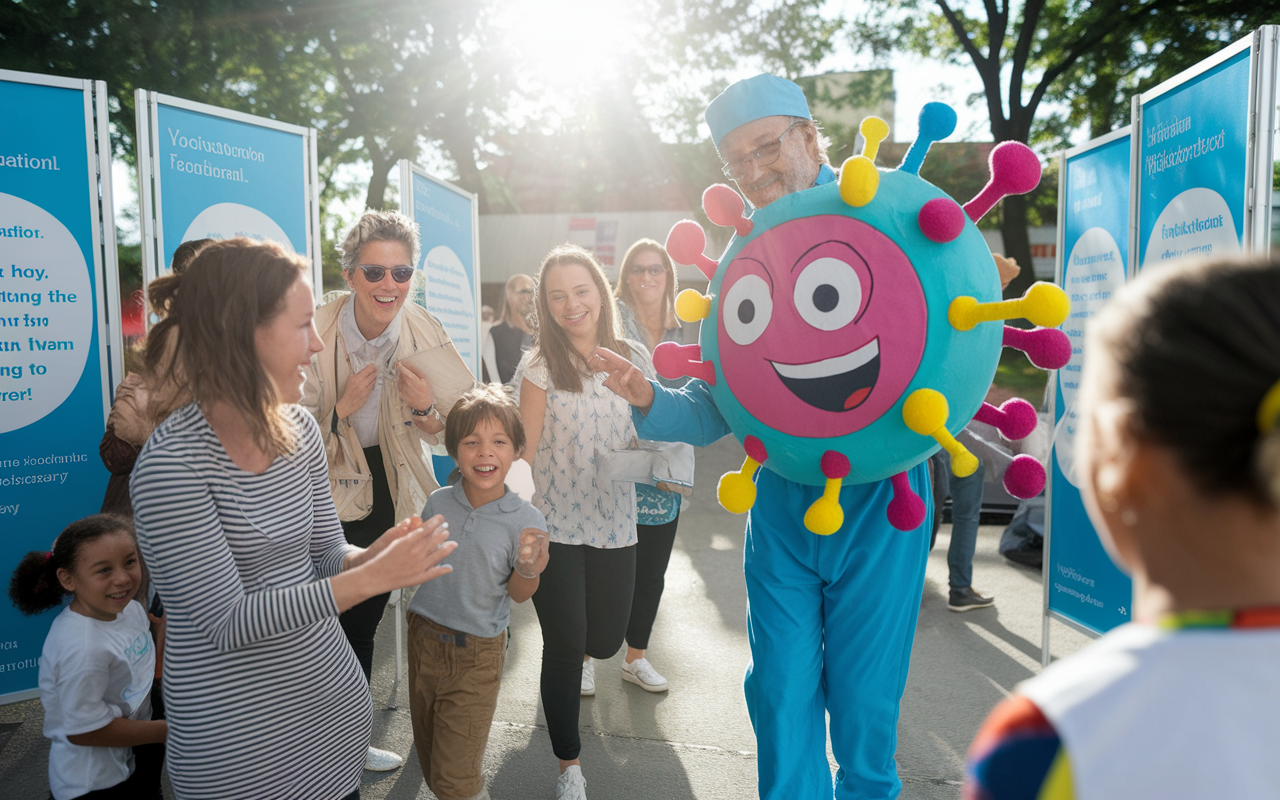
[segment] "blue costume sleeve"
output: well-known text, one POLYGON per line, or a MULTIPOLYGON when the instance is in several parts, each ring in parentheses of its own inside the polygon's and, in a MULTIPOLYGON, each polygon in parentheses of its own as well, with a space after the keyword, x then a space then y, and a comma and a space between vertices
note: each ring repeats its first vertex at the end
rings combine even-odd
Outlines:
POLYGON ((700 446, 709 445, 732 432, 718 410, 706 383, 701 380, 692 380, 679 389, 667 388, 651 380, 654 391, 654 401, 647 415, 632 406, 633 421, 639 438, 660 441, 678 441, 700 446))

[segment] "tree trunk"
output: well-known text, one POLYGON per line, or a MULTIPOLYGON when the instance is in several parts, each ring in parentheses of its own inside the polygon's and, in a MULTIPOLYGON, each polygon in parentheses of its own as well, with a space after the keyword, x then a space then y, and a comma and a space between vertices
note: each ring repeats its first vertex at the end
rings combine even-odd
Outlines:
POLYGON ((1020 273, 1005 290, 1004 297, 1020 297, 1035 280, 1031 251, 1027 226, 1027 202, 1024 195, 1008 195, 1001 202, 1001 231, 1004 242, 1005 256, 1014 258, 1022 268, 1020 273))
POLYGON ((386 192, 388 181, 389 172, 394 165, 394 161, 374 158, 373 163, 373 168, 365 203, 366 209, 373 210, 383 210, 385 206, 386 192))

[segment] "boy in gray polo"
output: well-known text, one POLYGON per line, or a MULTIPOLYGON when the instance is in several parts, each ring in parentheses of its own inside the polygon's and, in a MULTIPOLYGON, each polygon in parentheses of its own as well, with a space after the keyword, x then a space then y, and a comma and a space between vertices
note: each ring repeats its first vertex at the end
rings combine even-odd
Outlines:
POLYGON ((511 601, 523 602, 533 595, 548 561, 546 522, 539 511, 504 486, 506 474, 525 446, 525 435, 517 404, 496 386, 481 386, 466 393, 446 416, 445 443, 462 479, 431 494, 422 513, 423 519, 443 514, 457 547, 450 557, 451 574, 419 586, 409 606, 409 680, 411 715, 417 751, 426 783, 440 800, 487 800, 489 795, 480 769, 499 692, 511 601))

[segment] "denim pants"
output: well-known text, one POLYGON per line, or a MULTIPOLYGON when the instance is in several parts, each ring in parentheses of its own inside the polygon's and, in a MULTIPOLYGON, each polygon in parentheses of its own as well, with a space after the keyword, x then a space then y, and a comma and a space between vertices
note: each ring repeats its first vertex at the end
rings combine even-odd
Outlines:
POLYGON ((949 462, 944 468, 944 474, 949 482, 952 505, 952 531, 948 551, 949 585, 951 589, 964 589, 972 586, 972 562, 974 555, 984 488, 985 468, 980 460, 978 468, 971 476, 958 477, 951 473, 949 462))

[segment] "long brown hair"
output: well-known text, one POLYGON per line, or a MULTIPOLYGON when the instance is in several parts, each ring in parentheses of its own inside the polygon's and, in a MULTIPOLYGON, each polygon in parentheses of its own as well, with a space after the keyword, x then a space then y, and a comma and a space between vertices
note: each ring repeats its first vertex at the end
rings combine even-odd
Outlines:
POLYGON ((169 313, 149 333, 147 345, 147 372, 154 376, 156 388, 151 394, 150 411, 157 425, 179 407, 195 400, 203 405, 224 401, 244 417, 254 441, 263 451, 284 454, 294 451, 296 432, 282 410, 278 389, 261 366, 256 347, 255 329, 270 322, 282 310, 286 291, 309 271, 308 261, 273 242, 238 237, 205 245, 183 273, 161 277, 148 286, 151 300, 169 313))
POLYGON ((626 252, 617 278, 616 295, 619 301, 626 303, 634 313, 637 308, 627 280, 630 269, 642 252, 653 251, 659 255, 667 271, 667 279, 664 302, 663 327, 669 329, 679 327, 680 323, 675 312, 675 298, 678 287, 678 280, 674 265, 663 245, 652 239, 642 238, 633 243, 626 252))
POLYGON ((546 287, 546 276, 549 270, 562 265, 575 264, 583 266, 591 276, 600 295, 601 303, 597 332, 598 344, 630 359, 631 349, 625 345, 619 332, 615 299, 601 266, 591 252, 573 244, 564 244, 555 247, 548 253, 541 265, 536 283, 537 294, 536 312, 537 324, 533 357, 543 359, 552 382, 558 389, 577 393, 583 390, 582 378, 591 374, 584 358, 576 351, 564 330, 555 321, 550 311, 546 287))

